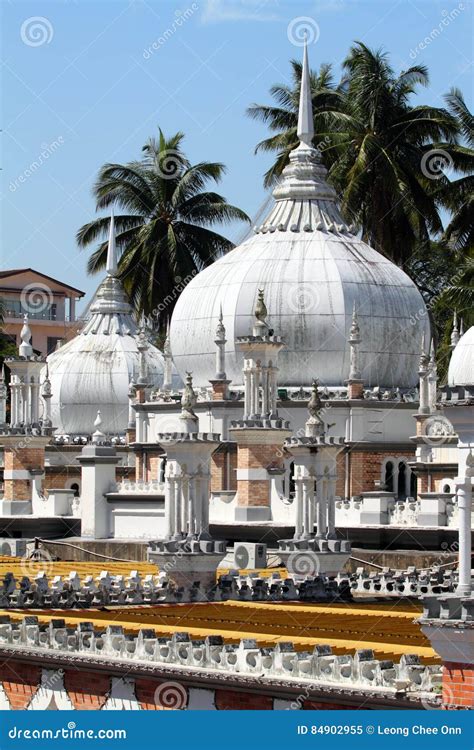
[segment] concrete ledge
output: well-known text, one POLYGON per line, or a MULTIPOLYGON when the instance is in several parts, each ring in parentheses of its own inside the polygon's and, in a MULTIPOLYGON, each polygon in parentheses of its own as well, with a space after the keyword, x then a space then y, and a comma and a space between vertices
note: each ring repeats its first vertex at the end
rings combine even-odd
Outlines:
POLYGON ((254 522, 271 521, 271 511, 270 507, 255 506, 239 506, 235 508, 235 522, 254 522))

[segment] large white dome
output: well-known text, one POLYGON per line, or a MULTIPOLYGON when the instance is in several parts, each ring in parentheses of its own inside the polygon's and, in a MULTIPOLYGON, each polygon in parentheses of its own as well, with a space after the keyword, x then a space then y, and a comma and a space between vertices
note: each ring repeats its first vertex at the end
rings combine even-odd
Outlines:
POLYGON ((361 332, 360 357, 363 379, 367 386, 411 388, 417 385, 419 354, 423 331, 429 341, 429 322, 423 298, 413 282, 401 269, 359 239, 343 221, 332 189, 328 184, 318 151, 303 143, 290 155, 290 165, 284 170, 282 183, 274 192, 275 201, 267 217, 251 238, 201 272, 187 286, 176 304, 171 325, 171 343, 174 361, 182 379, 186 371, 192 371, 195 384, 203 387, 215 374, 215 332, 221 305, 227 338, 226 359, 227 376, 236 384, 242 384, 242 360, 234 344, 236 337, 247 335, 251 329, 258 288, 264 288, 269 324, 287 345, 279 356, 279 385, 284 386, 309 385, 315 376, 326 386, 342 386, 349 375, 349 333, 354 303, 356 308, 361 332))
POLYGON ((140 356, 144 357, 144 369, 147 373, 147 381, 155 387, 162 385, 164 368, 163 356, 159 350, 150 344, 139 334, 121 283, 116 274, 115 249, 112 219, 107 268, 108 275, 102 283, 91 306, 91 315, 83 329, 76 337, 48 356, 47 360, 52 392, 51 406, 53 427, 57 428, 56 434, 89 434, 94 431, 94 421, 100 408, 102 421, 101 431, 109 435, 116 435, 125 432, 128 422, 128 394, 130 381, 140 373, 140 356))
POLYGON ((448 385, 452 387, 461 386, 474 385, 474 326, 471 326, 460 339, 453 352, 450 361, 448 372, 448 385))

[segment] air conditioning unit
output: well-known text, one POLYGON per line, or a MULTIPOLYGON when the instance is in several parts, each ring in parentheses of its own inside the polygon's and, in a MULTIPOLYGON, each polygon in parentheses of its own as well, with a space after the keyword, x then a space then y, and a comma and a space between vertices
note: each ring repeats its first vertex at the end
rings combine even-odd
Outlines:
POLYGON ((21 557, 25 555, 27 551, 27 539, 0 538, 0 555, 7 556, 21 557))
POLYGON ((234 547, 234 564, 237 569, 255 569, 266 568, 267 564, 267 545, 260 543, 237 543, 234 547))

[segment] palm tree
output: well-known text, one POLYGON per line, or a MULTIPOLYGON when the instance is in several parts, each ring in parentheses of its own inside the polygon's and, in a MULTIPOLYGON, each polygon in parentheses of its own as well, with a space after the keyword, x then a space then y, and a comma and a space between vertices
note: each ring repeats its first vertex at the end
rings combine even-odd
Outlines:
POLYGON ((474 136, 474 117, 469 110, 459 89, 453 87, 445 98, 451 114, 457 118, 465 144, 456 146, 452 149, 453 165, 457 172, 464 175, 450 183, 447 190, 441 190, 441 202, 453 213, 445 232, 445 237, 455 248, 463 253, 474 247, 474 136))
MULTIPOLYGON (((415 66, 396 76, 388 61, 386 53, 371 50, 360 42, 356 42, 344 62, 344 80, 331 94, 333 98, 324 110, 315 110, 315 144, 323 141, 322 155, 326 165, 330 167, 329 178, 340 196, 342 209, 347 219, 361 227, 363 239, 395 262, 403 263, 421 243, 427 245, 431 234, 440 234, 443 229, 432 179, 423 172, 422 165, 436 142, 447 141, 446 150, 450 153, 451 145, 456 143, 459 127, 455 117, 445 109, 426 106, 411 106, 410 99, 420 85, 428 85, 428 74, 425 66, 415 66)), ((269 123, 272 129, 280 132, 273 138, 275 151, 294 135, 288 128, 288 114, 283 118, 280 112, 253 106, 251 115, 269 123)), ((270 173, 278 177, 287 162, 282 151, 270 173)), ((296 118, 297 92, 293 92, 286 108, 292 107, 296 118)), ((263 141, 257 148, 271 148, 273 143, 263 141)), ((274 96, 282 88, 277 86, 272 89, 274 96)), ((443 184, 448 179, 442 175, 443 184)))
MULTIPOLYGON (((126 164, 105 164, 100 170, 94 187, 97 209, 102 209, 114 204, 127 212, 114 217, 117 233, 116 244, 120 253, 119 272, 137 312, 153 319, 158 329, 163 329, 170 317, 179 294, 190 279, 207 265, 234 247, 233 243, 209 227, 236 220, 250 221, 248 216, 217 193, 205 190, 209 181, 218 182, 226 171, 222 164, 213 162, 201 162, 192 166, 182 151, 183 134, 179 132, 167 139, 160 130, 158 139, 150 138, 143 148, 142 159, 126 164)), ((77 234, 79 247, 85 247, 99 239, 104 239, 88 260, 88 272, 94 273, 105 267, 109 217, 96 219, 80 228, 77 234)))

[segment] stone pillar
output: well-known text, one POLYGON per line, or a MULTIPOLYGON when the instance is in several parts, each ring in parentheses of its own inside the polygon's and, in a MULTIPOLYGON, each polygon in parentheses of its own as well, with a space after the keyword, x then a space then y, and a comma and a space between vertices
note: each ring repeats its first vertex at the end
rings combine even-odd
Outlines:
POLYGON ((116 467, 120 460, 114 447, 96 443, 85 445, 78 459, 81 469, 81 516, 82 522, 81 533, 83 537, 97 539, 108 538, 111 534, 110 513, 105 496, 107 492, 114 490, 116 485, 116 467))
POLYGON ((459 516, 459 578, 457 592, 460 595, 466 596, 471 595, 472 587, 471 575, 472 537, 471 523, 472 503, 472 480, 469 472, 465 472, 469 475, 465 477, 457 477, 455 480, 456 494, 459 516))
POLYGON ((31 501, 32 493, 32 478, 31 471, 37 471, 44 472, 45 456, 45 447, 50 441, 50 437, 26 435, 1 435, 0 442, 4 448, 4 502, 31 501))
POLYGON ((235 512, 235 521, 269 521, 271 517, 271 477, 268 472, 268 468, 283 468, 283 456, 282 447, 284 441, 292 432, 284 426, 282 420, 275 420, 273 427, 249 427, 242 422, 240 427, 232 427, 229 432, 237 444, 237 506, 235 512))
POLYGON ((0 377, 0 426, 6 425, 6 411, 7 395, 8 391, 7 387, 5 383, 5 375, 4 366, 2 366, 0 377))

